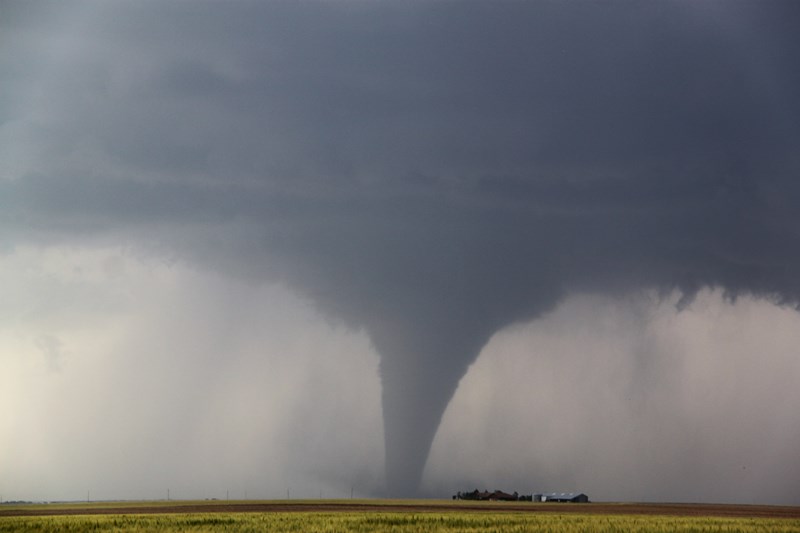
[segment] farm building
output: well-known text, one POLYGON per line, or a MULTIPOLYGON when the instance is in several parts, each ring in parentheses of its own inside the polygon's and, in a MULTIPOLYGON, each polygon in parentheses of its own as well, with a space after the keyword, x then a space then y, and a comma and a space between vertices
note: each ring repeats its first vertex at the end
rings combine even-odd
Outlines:
POLYGON ((570 492, 566 493, 548 493, 534 494, 533 501, 538 502, 558 502, 581 503, 588 503, 589 501, 588 496, 583 493, 577 493, 570 492))

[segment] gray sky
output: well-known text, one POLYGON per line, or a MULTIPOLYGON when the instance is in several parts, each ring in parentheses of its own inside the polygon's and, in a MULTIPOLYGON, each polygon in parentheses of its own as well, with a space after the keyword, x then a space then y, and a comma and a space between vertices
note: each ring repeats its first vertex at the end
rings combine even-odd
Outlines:
POLYGON ((793 2, 191 2, 2 2, 0 6, 0 330, 0 496, 34 499, 144 497, 219 497, 226 493, 253 497, 381 495, 447 495, 472 488, 585 491, 591 498, 799 503, 797 402, 800 265, 800 156, 798 7, 793 2))

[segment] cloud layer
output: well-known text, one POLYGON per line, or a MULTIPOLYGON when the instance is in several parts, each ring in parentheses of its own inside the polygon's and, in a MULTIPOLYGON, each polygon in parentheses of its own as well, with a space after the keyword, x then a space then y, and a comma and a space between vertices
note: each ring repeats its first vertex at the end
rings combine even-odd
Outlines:
MULTIPOLYGON (((313 302, 320 314, 367 335, 379 354, 389 494, 415 494, 440 419, 462 376, 497 331, 552 311, 567 296, 587 292, 615 296, 647 291, 680 296, 676 305, 684 308, 701 288, 712 287, 734 300, 745 295, 797 306, 800 228, 797 143, 799 139, 797 10, 793 3, 666 3, 658 5, 533 3, 236 3, 77 3, 67 8, 55 3, 6 2, 1 38, 0 81, 11 89, 0 98, 0 246, 9 255, 22 246, 129 247, 146 256, 189 265, 239 283, 280 283, 313 302)), ((55 369, 68 346, 46 330, 34 342, 55 369)))

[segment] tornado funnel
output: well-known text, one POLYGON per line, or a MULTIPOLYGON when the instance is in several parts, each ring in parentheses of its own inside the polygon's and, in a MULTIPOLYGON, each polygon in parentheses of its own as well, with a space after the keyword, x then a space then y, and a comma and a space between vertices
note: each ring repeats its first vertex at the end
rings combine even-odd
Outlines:
POLYGON ((392 329, 382 328, 372 332, 373 341, 381 357, 381 371, 385 450, 386 488, 388 497, 413 497, 418 495, 419 486, 429 451, 443 414, 461 379, 488 339, 492 332, 483 330, 479 332, 465 326, 454 328, 454 324, 443 324, 441 320, 424 323, 410 328, 408 323, 392 329))

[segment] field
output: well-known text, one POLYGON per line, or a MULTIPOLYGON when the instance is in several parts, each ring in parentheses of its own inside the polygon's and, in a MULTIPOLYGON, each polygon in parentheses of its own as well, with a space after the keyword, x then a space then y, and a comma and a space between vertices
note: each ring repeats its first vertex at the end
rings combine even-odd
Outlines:
POLYGON ((0 506, 0 532, 37 532, 76 531, 119 532, 126 531, 149 532, 219 531, 238 532, 266 531, 283 532, 390 532, 394 533, 476 531, 509 532, 541 531, 550 532, 661 532, 674 531, 697 532, 800 532, 800 507, 675 504, 561 504, 387 500, 293 501, 261 502, 116 502, 93 504, 64 504, 0 506))

